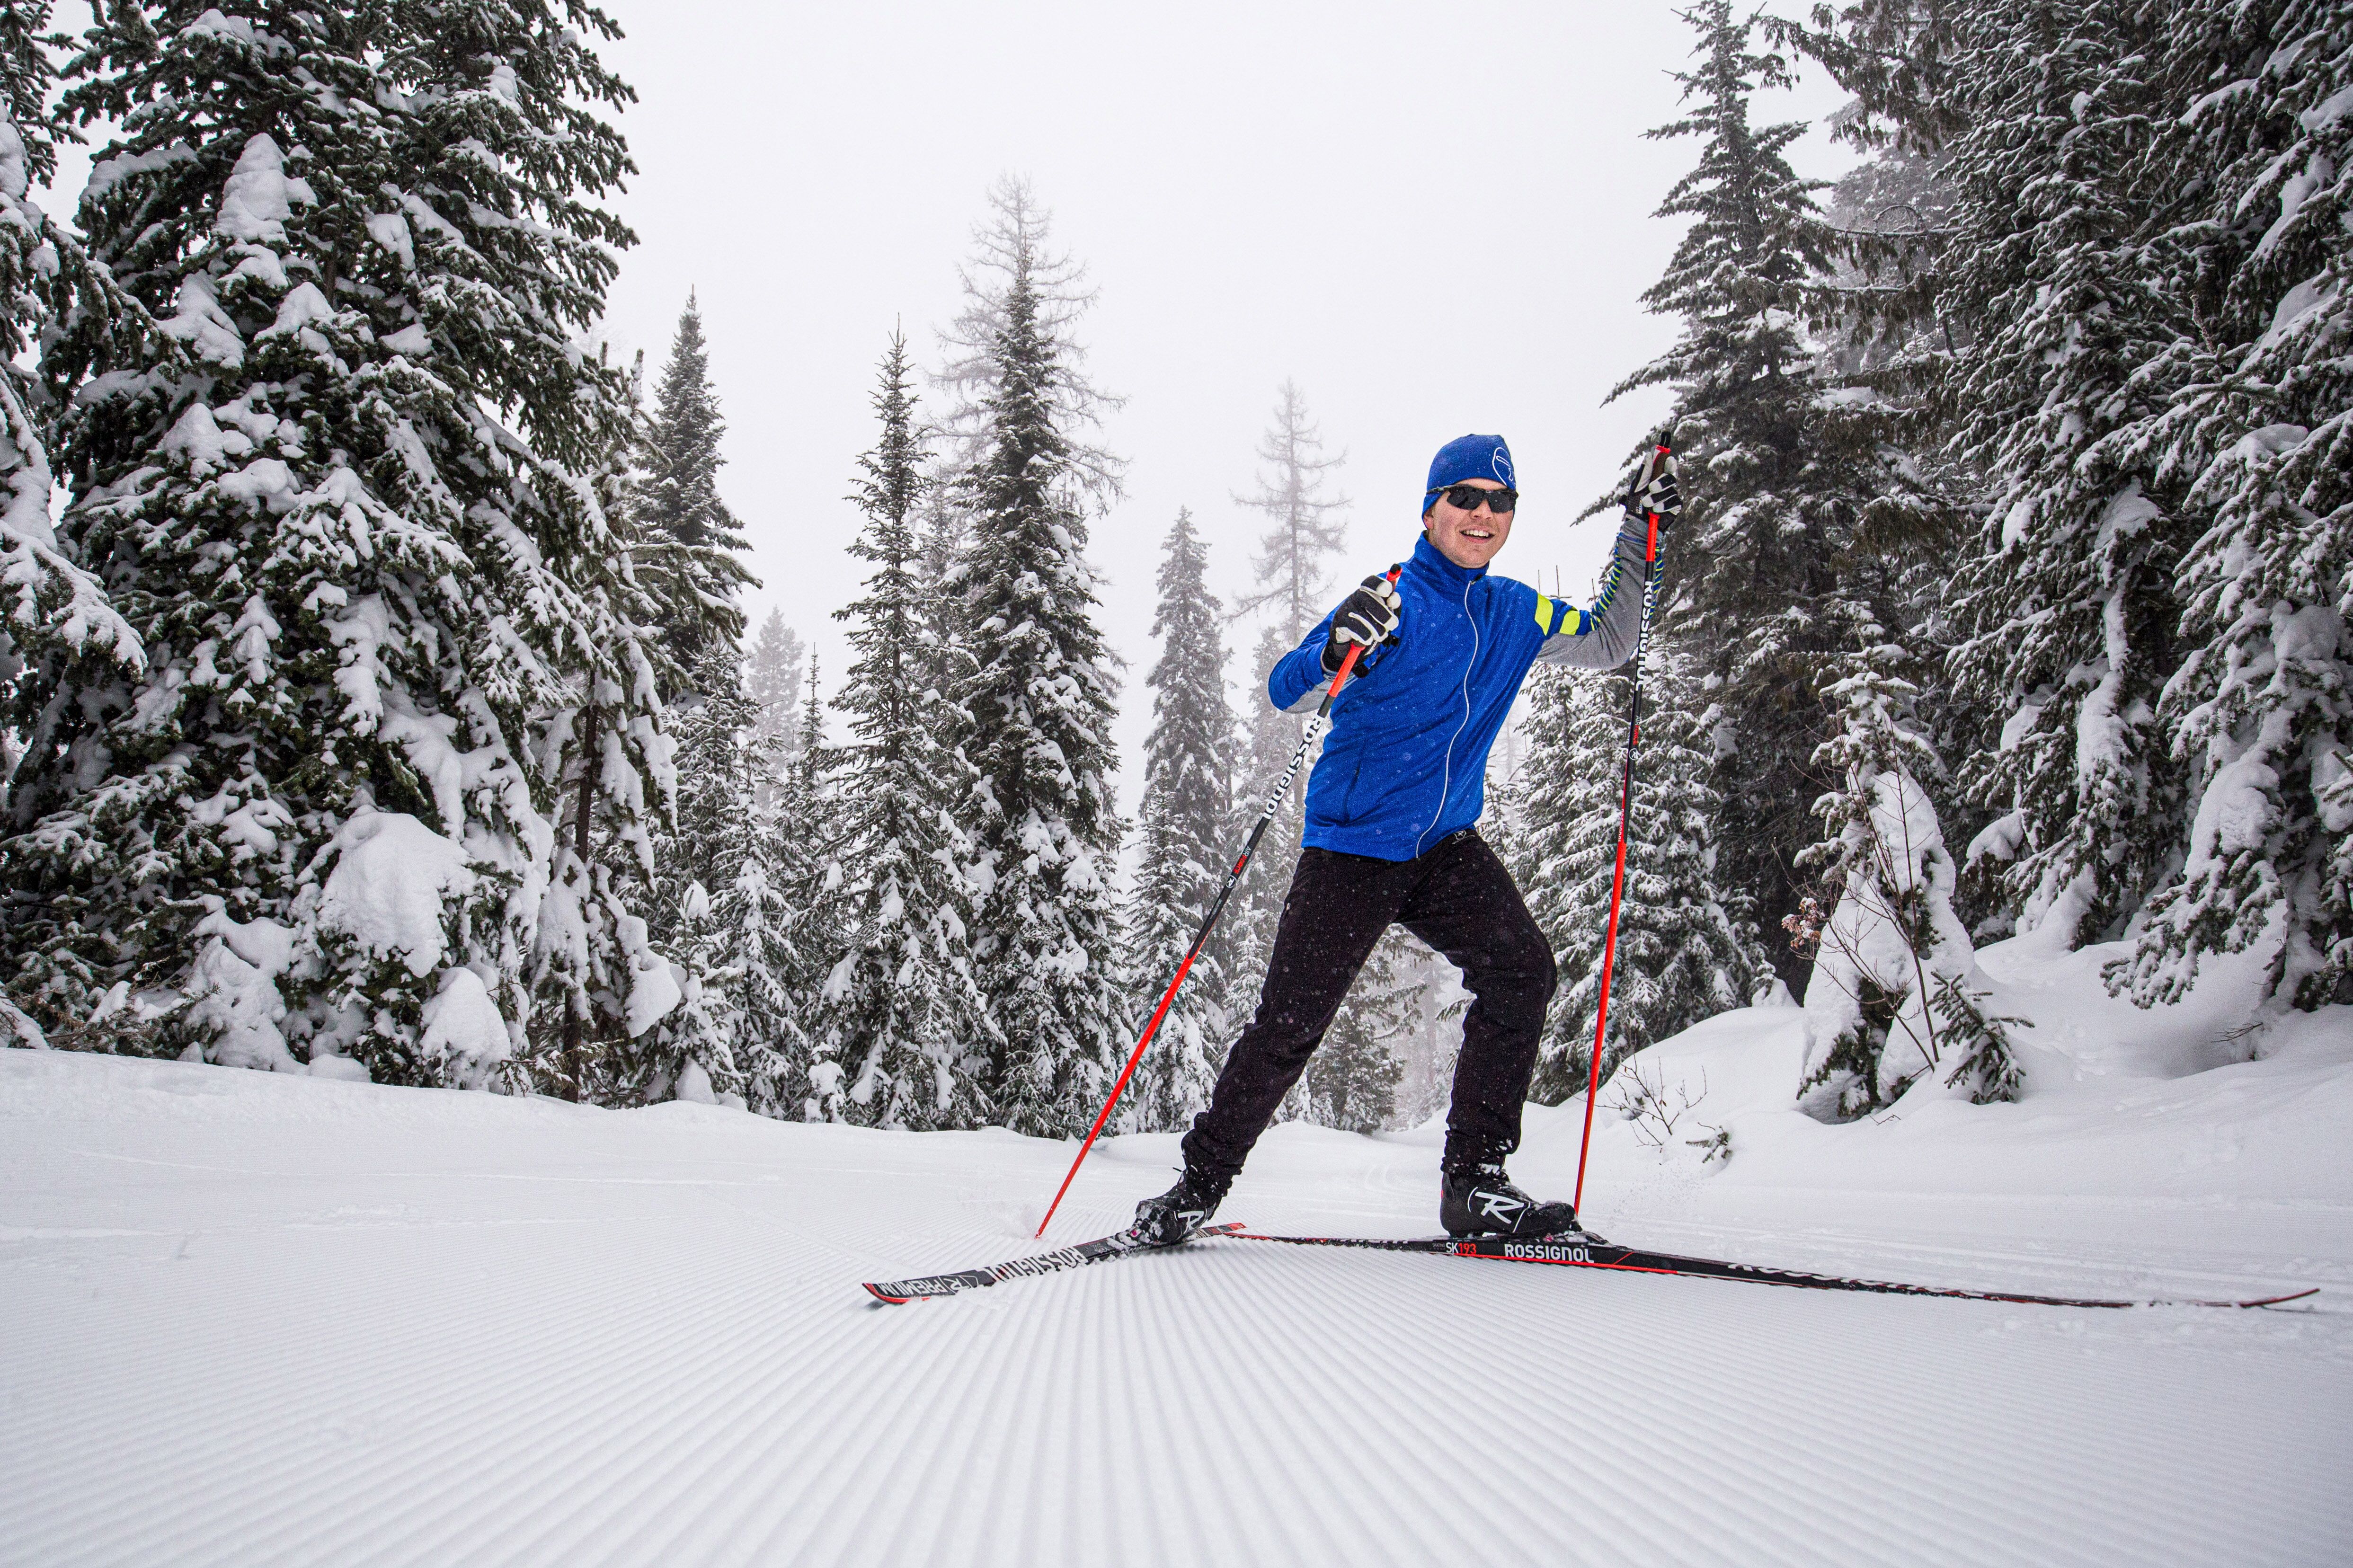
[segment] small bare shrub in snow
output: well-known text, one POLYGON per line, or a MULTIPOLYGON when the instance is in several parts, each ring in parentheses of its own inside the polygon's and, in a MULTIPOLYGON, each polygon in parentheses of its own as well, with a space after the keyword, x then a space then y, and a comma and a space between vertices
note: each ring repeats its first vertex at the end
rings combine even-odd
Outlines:
POLYGON ((1700 1122, 1700 1127, 1707 1136, 1685 1141, 1687 1145, 1702 1151, 1702 1163, 1728 1163, 1733 1152, 1733 1135, 1728 1128, 1700 1122))
POLYGON ((1677 1080, 1670 1093, 1662 1069, 1638 1058, 1628 1062, 1611 1079, 1615 1094, 1611 1108, 1633 1124, 1637 1137, 1648 1146, 1662 1152, 1673 1139, 1679 1121, 1706 1097, 1707 1084, 1704 1069, 1700 1092, 1692 1094, 1687 1080, 1677 1080))
POLYGON ((1699 1091, 1693 1093, 1686 1079, 1678 1079, 1670 1091, 1662 1068, 1637 1057, 1611 1077, 1615 1095, 1610 1107, 1632 1124, 1638 1141, 1663 1156, 1676 1141, 1678 1130, 1696 1129, 1704 1136, 1679 1140, 1686 1145, 1702 1150, 1703 1164, 1730 1160, 1733 1136, 1728 1129, 1696 1120, 1690 1115, 1706 1098, 1709 1085, 1703 1068, 1699 1091))

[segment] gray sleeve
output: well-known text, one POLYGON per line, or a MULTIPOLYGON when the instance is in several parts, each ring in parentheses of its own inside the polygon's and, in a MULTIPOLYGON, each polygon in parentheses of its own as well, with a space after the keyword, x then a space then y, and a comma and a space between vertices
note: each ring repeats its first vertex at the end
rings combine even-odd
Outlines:
POLYGON ((1644 520, 1629 519, 1618 536, 1611 563, 1604 574, 1600 595, 1588 611, 1564 605, 1552 607, 1558 623, 1538 648, 1536 661, 1557 666, 1605 669, 1623 664, 1633 653, 1640 629, 1646 587, 1645 552, 1649 527, 1644 520))

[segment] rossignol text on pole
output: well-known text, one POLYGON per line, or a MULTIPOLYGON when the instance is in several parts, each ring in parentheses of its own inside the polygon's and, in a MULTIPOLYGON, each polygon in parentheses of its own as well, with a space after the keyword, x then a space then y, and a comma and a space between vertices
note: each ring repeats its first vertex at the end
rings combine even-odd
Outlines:
MULTIPOLYGON (((1271 792, 1265 809, 1257 820, 1193 940, 1038 1227, 1037 1236, 1042 1235, 1167 1012, 1179 987, 1194 963, 1330 714, 1334 700, 1350 678, 1364 649, 1362 643, 1350 645, 1316 711, 1304 729, 1298 750, 1271 792)), ((1401 574, 1402 563, 1398 563, 1386 575, 1393 584, 1401 574)))
MULTIPOLYGON (((1582 1212, 1582 1195, 1600 1069, 1624 878, 1630 811, 1630 793, 1634 750, 1639 742, 1641 661, 1655 598, 1659 513, 1649 511, 1643 608, 1632 658, 1632 696, 1630 709, 1629 733, 1621 776, 1621 810, 1612 891, 1598 995, 1596 1032, 1588 1066, 1588 1085, 1573 1206, 1582 1212)), ((1655 444, 1636 487, 1645 487, 1671 451, 1664 435, 1655 444)))

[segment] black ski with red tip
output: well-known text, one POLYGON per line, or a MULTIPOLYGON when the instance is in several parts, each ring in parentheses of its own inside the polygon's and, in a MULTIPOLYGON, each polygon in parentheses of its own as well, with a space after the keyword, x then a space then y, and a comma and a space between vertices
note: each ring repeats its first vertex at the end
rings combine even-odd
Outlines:
MULTIPOLYGON (((902 1304, 910 1300, 949 1296, 1017 1279, 1074 1268, 1142 1251, 1168 1250, 1166 1247, 1145 1240, 1134 1228, 1106 1237, 974 1269, 881 1283, 866 1282, 863 1287, 880 1303, 902 1304)), ((1240 1233, 1239 1224, 1204 1227, 1196 1235, 1205 1237, 1240 1233)))
POLYGON ((2084 1308, 2121 1308, 2169 1305, 2246 1309, 2274 1306, 2316 1295, 2317 1287, 2275 1296, 2232 1300, 2176 1299, 2119 1300, 2062 1297, 1940 1287, 1841 1277, 1647 1251, 1608 1243, 1586 1234, 1527 1239, 1439 1237, 1410 1239, 1275 1236, 1225 1227, 1240 1239, 1543 1264, 1698 1278, 1718 1279, 1813 1289, 1940 1297, 2010 1303, 2084 1308))

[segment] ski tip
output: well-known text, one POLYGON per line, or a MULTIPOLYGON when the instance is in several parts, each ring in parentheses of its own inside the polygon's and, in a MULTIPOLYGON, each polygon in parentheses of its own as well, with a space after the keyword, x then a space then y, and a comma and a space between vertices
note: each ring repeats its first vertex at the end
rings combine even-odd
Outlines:
POLYGON ((2315 1287, 2278 1296, 2251 1300, 2236 1303, 2242 1308, 2265 1308, 2304 1300, 2317 1295, 2321 1288, 2315 1287))
POLYGON ((867 1281, 861 1286, 878 1303, 894 1305, 904 1304, 912 1298, 902 1295, 889 1294, 884 1287, 867 1281))

